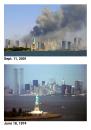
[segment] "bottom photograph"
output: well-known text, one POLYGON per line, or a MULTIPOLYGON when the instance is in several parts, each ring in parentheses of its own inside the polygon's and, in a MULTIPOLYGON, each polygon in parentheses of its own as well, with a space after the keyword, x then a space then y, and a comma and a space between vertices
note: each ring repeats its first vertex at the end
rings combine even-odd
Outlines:
POLYGON ((87 121, 87 65, 85 64, 5 64, 4 67, 4 121, 87 121))

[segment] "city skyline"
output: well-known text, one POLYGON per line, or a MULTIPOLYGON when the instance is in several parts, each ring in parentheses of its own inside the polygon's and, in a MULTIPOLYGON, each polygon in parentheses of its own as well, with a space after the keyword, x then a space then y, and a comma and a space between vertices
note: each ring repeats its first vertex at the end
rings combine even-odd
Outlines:
POLYGON ((55 80, 57 84, 62 85, 62 80, 65 80, 65 84, 68 84, 74 86, 74 84, 76 80, 80 80, 83 81, 83 85, 84 89, 86 89, 87 81, 86 76, 87 76, 86 72, 87 74, 87 66, 85 65, 52 65, 48 64, 44 65, 36 64, 38 65, 5 65, 4 68, 4 86, 8 86, 13 89, 14 85, 14 69, 16 68, 20 69, 21 67, 24 71, 24 84, 30 83, 31 81, 31 84, 33 80, 38 80, 39 84, 42 84, 42 81, 45 81, 46 85, 50 80, 55 80))

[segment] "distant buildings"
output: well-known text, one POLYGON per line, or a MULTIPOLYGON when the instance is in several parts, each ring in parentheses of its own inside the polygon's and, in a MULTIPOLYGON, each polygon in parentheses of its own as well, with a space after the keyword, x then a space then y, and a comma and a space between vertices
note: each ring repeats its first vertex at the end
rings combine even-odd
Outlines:
POLYGON ((64 79, 63 81, 62 79, 62 85, 58 85, 55 80, 55 79, 48 80, 50 81, 47 84, 43 79, 40 84, 39 81, 37 79, 33 79, 31 83, 28 83, 24 84, 24 69, 22 68, 14 68, 13 71, 14 77, 13 75, 14 79, 14 84, 13 89, 8 88, 10 87, 5 87, 4 89, 5 95, 11 95, 9 94, 16 95, 21 95, 25 94, 26 96, 26 94, 33 95, 49 95, 54 94, 69 95, 79 95, 83 93, 84 92, 83 89, 83 81, 79 80, 74 81, 74 86, 66 84, 64 79))
POLYGON ((71 95, 71 91, 72 87, 73 86, 65 84, 65 80, 62 80, 61 90, 61 94, 64 95, 71 95))
POLYGON ((4 94, 5 96, 9 96, 13 95, 13 91, 9 86, 5 86, 4 89, 4 94))
POLYGON ((45 81, 42 81, 42 86, 45 87, 45 81))
POLYGON ((28 93, 29 95, 30 91, 30 84, 25 84, 25 93, 27 94, 28 93))
POLYGON ((40 39, 33 37, 34 38, 30 41, 24 42, 26 41, 20 42, 22 41, 18 40, 13 41, 15 40, 6 39, 5 42, 5 48, 12 48, 16 47, 17 48, 21 47, 26 48, 30 48, 32 52, 33 51, 48 51, 63 50, 73 50, 77 51, 78 50, 82 50, 82 42, 83 42, 81 37, 76 37, 70 38, 73 40, 67 40, 63 39, 65 40, 59 39, 61 40, 57 39, 59 40, 55 39, 49 39, 45 40, 44 38, 44 40, 40 38, 40 39))
POLYGON ((82 93, 83 87, 83 82, 79 80, 75 81, 75 94, 77 95, 82 93))
POLYGON ((70 95, 79 95, 83 93, 84 92, 83 89, 83 82, 79 80, 75 81, 75 85, 74 86, 66 84, 65 83, 64 79, 63 81, 62 79, 62 84, 61 86, 59 85, 55 82, 51 83, 53 82, 49 82, 48 84, 45 84, 45 81, 42 81, 40 85, 38 81, 39 80, 33 80, 32 83, 33 84, 27 83, 24 85, 23 80, 24 80, 23 75, 23 71, 22 67, 21 69, 16 69, 15 67, 14 72, 14 88, 13 90, 8 87, 5 87, 5 95, 11 95, 9 94, 16 95, 21 95, 25 94, 34 95, 38 94, 39 95, 47 95, 56 94, 60 94, 65 96, 70 95))
POLYGON ((5 48, 13 48, 13 41, 9 39, 5 39, 5 48))
POLYGON ((61 94, 64 95, 78 95, 82 94, 83 90, 83 82, 79 80, 77 80, 76 82, 75 80, 75 85, 74 86, 70 85, 68 85, 64 84, 66 83, 62 84, 61 89, 61 94))
POLYGON ((38 80, 33 80, 33 86, 38 87, 38 80))
POLYGON ((30 84, 25 84, 25 91, 30 90, 30 84))
POLYGON ((70 50, 71 50, 71 46, 73 45, 70 44, 73 44, 69 41, 68 40, 68 45, 67 49, 70 50))
POLYGON ((15 41, 16 45, 14 46, 19 47, 19 40, 17 40, 15 41))
POLYGON ((10 41, 11 40, 7 39, 5 41, 5 48, 10 48, 10 41))
POLYGON ((66 94, 67 95, 71 95, 71 93, 72 85, 66 85, 65 95, 66 94))
POLYGON ((15 95, 19 95, 19 80, 18 69, 16 67, 14 70, 14 89, 13 94, 15 95))
POLYGON ((71 90, 71 94, 74 95, 75 95, 75 86, 72 86, 71 90))
POLYGON ((34 80, 33 79, 32 84, 28 83, 24 85, 23 80, 22 82, 23 76, 23 70, 21 69, 16 69, 15 67, 14 72, 14 88, 13 90, 8 87, 5 87, 5 95, 11 95, 9 94, 16 95, 20 95, 25 94, 34 95, 38 94, 39 95, 47 95, 56 94, 60 94, 65 96, 66 95, 79 95, 83 93, 84 92, 83 89, 83 82, 79 80, 75 81, 75 85, 74 86, 66 84, 65 85, 65 81, 63 79, 62 84, 61 86, 56 83, 56 82, 45 84, 45 80, 44 82, 43 80, 41 86, 38 82, 38 80, 34 80), (22 77, 21 75, 22 73, 22 77))
POLYGON ((9 48, 7 49, 14 48, 18 48, 22 47, 25 48, 29 47, 30 49, 30 46, 28 46, 28 43, 25 43, 20 40, 17 40, 5 39, 5 48, 9 48))
POLYGON ((66 48, 66 41, 62 41, 62 50, 65 50, 66 48))
POLYGON ((75 37, 74 40, 74 50, 81 50, 82 46, 82 38, 78 37, 75 37))
POLYGON ((25 69, 21 68, 19 70, 19 77, 20 75, 19 79, 20 78, 19 80, 20 84, 19 82, 20 88, 20 95, 23 91, 24 87, 24 70, 25 69))
POLYGON ((23 79, 24 75, 24 71, 23 68, 17 69, 19 68, 15 68, 14 71, 14 93, 13 91, 14 95, 17 95, 21 94, 24 87, 24 82, 23 84, 24 80, 24 77, 23 79))
POLYGON ((71 85, 67 85, 65 84, 61 86, 61 94, 64 95, 71 95, 71 90, 72 86, 71 85))

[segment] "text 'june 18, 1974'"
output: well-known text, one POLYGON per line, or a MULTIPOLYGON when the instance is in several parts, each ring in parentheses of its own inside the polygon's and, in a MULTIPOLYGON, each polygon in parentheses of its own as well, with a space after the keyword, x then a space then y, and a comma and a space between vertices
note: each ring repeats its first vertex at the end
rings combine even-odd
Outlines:
POLYGON ((26 125, 26 121, 18 121, 20 122, 16 121, 11 122, 13 121, 6 121, 5 120, 4 125, 26 125))

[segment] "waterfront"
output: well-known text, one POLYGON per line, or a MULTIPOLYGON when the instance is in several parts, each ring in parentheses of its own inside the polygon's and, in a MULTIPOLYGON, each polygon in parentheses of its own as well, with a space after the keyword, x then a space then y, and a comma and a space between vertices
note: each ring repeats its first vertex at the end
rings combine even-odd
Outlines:
MULTIPOLYGON (((53 119, 53 120, 58 121, 58 120, 61 121, 86 121, 87 119, 87 109, 86 96, 65 96, 57 95, 53 95, 51 96, 41 96, 40 99, 40 109, 47 112, 51 113, 55 113, 63 115, 62 116, 62 118, 53 119)), ((4 110, 6 111, 10 111, 13 109, 11 108, 16 108, 18 110, 20 108, 22 108, 23 111, 32 111, 34 108, 35 97, 33 96, 7 96, 9 97, 5 97, 4 106, 4 110)))
POLYGON ((78 51, 31 51, 33 52, 29 51, 6 51, 4 52, 4 56, 87 56, 87 51, 85 50, 82 50, 78 51))

